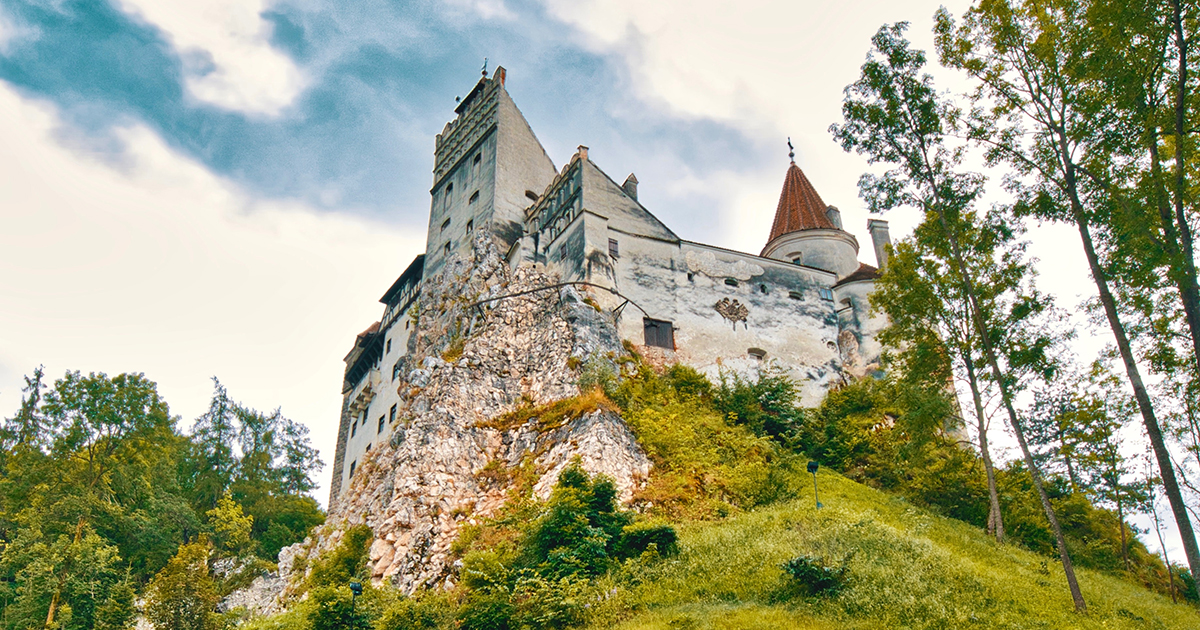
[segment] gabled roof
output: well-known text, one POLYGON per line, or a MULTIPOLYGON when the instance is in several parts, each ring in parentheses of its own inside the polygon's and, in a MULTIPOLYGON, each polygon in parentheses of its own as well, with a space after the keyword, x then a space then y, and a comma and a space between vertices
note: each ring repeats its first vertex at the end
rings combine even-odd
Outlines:
POLYGON ((826 205, 798 166, 793 161, 786 174, 776 215, 768 242, 782 235, 798 231, 814 229, 837 229, 826 214, 826 205))

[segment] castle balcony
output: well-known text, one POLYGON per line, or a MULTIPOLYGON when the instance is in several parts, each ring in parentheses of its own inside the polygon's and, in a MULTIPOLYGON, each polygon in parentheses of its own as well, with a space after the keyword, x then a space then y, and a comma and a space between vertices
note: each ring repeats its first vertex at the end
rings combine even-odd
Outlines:
POLYGON ((380 391, 383 381, 383 376, 378 367, 370 370, 362 380, 357 385, 351 395, 349 409, 351 417, 355 417, 361 412, 367 409, 373 399, 380 391))

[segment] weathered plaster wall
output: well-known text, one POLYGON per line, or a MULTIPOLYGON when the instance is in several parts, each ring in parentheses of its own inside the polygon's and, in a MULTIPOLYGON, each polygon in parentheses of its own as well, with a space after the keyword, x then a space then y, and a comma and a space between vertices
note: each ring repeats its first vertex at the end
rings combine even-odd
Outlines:
POLYGON ((839 336, 839 346, 843 363, 846 371, 856 377, 864 377, 880 369, 880 356, 882 352, 882 345, 878 340, 878 334, 889 324, 883 313, 873 312, 870 305, 870 295, 874 288, 874 282, 868 280, 851 282, 839 285, 834 288, 835 299, 838 309, 838 317, 842 331, 839 336))

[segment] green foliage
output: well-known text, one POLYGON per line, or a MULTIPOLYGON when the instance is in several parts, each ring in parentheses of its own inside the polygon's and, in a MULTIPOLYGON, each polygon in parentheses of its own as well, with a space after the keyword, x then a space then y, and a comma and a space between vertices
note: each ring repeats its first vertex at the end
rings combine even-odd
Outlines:
POLYGON ((253 524, 253 517, 244 514, 241 506, 231 498, 230 494, 227 490, 225 495, 219 500, 217 506, 207 512, 209 528, 211 533, 213 543, 219 551, 231 556, 238 556, 245 552, 251 541, 251 531, 253 524))
MULTIPOLYGON (((798 396, 795 385, 784 369, 773 362, 760 369, 755 380, 746 379, 735 373, 723 371, 718 386, 712 393, 714 406, 725 414, 730 423, 745 426, 759 436, 769 436, 785 443, 793 437, 803 421, 803 416, 798 406, 798 396)), ((707 388, 702 387, 694 378, 672 377, 676 390, 686 394, 694 391, 707 394, 707 388)), ((696 377, 704 378, 693 371, 696 377)))
POLYGON ((355 630, 368 630, 372 627, 368 620, 368 612, 359 606, 347 584, 337 585, 326 585, 312 589, 309 593, 309 602, 307 607, 307 621, 314 630, 320 628, 355 630))
POLYGON ((343 586, 354 580, 362 581, 367 577, 364 573, 368 557, 368 552, 373 539, 373 533, 369 526, 360 524, 346 529, 338 546, 330 554, 313 561, 308 583, 310 588, 331 587, 343 586))
POLYGON ((651 549, 657 554, 666 555, 674 555, 678 551, 676 530, 673 526, 665 522, 645 521, 635 521, 622 529, 616 556, 624 558, 632 558, 637 557, 651 549))
POLYGON ((149 584, 146 593, 145 615, 158 630, 217 630, 219 617, 213 612, 219 597, 209 572, 208 562, 209 554, 206 542, 202 541, 182 545, 177 553, 149 584))
POLYGON ((479 545, 487 536, 481 533, 473 534, 463 561, 461 581, 466 597, 456 616, 464 629, 508 628, 565 628, 579 625, 588 619, 588 608, 597 597, 592 582, 618 565, 620 561, 658 546, 674 551, 676 538, 674 528, 664 523, 635 523, 633 514, 618 509, 615 484, 604 476, 591 478, 574 462, 562 471, 549 499, 542 505, 530 506, 516 522, 521 524, 516 544, 479 545))
POLYGON ((835 595, 845 586, 849 570, 845 562, 838 568, 828 566, 823 560, 805 555, 800 555, 782 563, 781 568, 788 579, 788 590, 794 590, 810 595, 835 595))
MULTIPOLYGON (((798 459, 772 438, 757 435, 749 426, 731 423, 728 415, 714 407, 712 387, 691 368, 675 367, 660 375, 644 365, 637 364, 633 373, 626 377, 611 395, 622 408, 624 418, 655 465, 648 484, 637 494, 636 500, 654 512, 675 517, 711 517, 776 501, 795 492, 794 476, 789 473, 798 459)), ((763 413, 756 398, 749 405, 763 413)))
POLYGON ((221 387, 193 437, 181 435, 165 401, 158 394, 155 384, 139 374, 104 375, 69 372, 47 389, 40 368, 29 378, 19 411, 0 425, 0 628, 43 627, 50 616, 53 628, 120 628, 129 620, 131 593, 152 580, 178 580, 180 546, 204 532, 206 520, 221 553, 235 555, 278 548, 301 538, 323 517, 315 501, 291 492, 312 489, 303 472, 311 468, 313 453, 301 428, 280 417, 250 413, 233 403, 221 387), (266 433, 255 437, 231 431, 240 427, 266 433), (254 508, 274 512, 260 520, 254 508), (270 545, 258 544, 271 528, 270 545), (228 474, 232 484, 212 484, 228 474), (245 515, 238 504, 252 508, 245 515))

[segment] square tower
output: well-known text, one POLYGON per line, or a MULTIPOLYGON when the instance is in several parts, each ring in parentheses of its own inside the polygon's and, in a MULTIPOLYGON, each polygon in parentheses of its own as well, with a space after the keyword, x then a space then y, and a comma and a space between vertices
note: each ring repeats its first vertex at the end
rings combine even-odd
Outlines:
POLYGON ((522 237, 525 211, 543 193, 556 174, 554 164, 505 89, 506 70, 500 66, 490 79, 485 75, 455 109, 457 115, 436 138, 430 218, 426 248, 425 275, 436 273, 451 253, 466 254, 470 252, 470 235, 479 228, 488 227, 503 253, 522 237))

